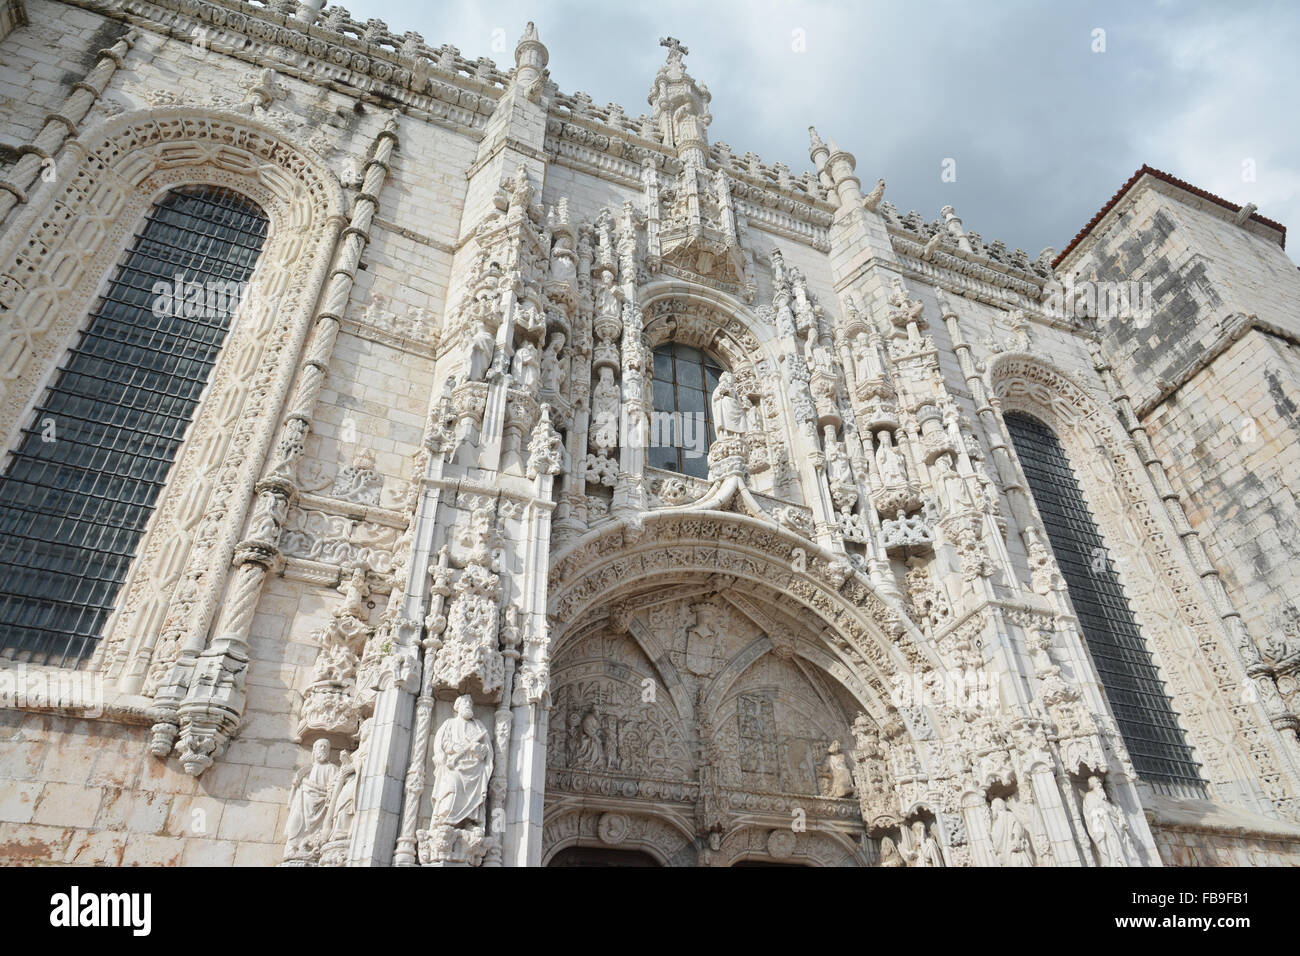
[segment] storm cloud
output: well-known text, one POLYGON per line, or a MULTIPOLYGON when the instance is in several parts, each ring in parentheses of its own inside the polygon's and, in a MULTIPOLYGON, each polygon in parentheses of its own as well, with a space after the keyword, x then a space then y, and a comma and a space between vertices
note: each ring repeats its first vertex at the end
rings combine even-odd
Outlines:
POLYGON ((1062 248, 1135 170, 1145 162, 1237 203, 1255 202, 1261 214, 1293 226, 1300 222, 1300 126, 1293 118, 1300 80, 1292 60, 1300 43, 1300 6, 1284 3, 1097 3, 1076 7, 1055 3, 893 2, 889 3, 751 2, 586 3, 544 0, 429 4, 406 0, 351 0, 354 17, 384 19, 395 32, 418 31, 430 45, 452 44, 468 57, 488 56, 507 69, 525 22, 533 20, 550 52, 551 76, 564 92, 586 91, 598 105, 617 101, 632 117, 647 110, 646 94, 665 53, 657 39, 672 34, 688 46, 687 68, 713 92, 711 139, 801 172, 808 168, 807 125, 856 155, 858 175, 868 186, 883 176, 894 205, 935 219, 943 205, 952 204, 969 228, 1036 256, 1043 247, 1062 248), (940 178, 945 160, 954 160, 955 182, 940 178))

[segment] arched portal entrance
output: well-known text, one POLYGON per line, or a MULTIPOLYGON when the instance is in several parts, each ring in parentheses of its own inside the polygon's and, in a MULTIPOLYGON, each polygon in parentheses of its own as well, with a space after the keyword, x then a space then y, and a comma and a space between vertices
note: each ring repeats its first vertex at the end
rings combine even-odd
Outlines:
MULTIPOLYGON (((663 865, 731 865, 736 864, 869 865, 878 849, 866 835, 852 779, 853 723, 860 713, 881 724, 889 715, 893 676, 910 673, 928 654, 860 577, 809 542, 751 515, 673 509, 644 516, 641 526, 614 525, 578 541, 553 564, 549 608, 552 618, 551 687, 542 857, 545 863, 573 847, 621 849, 647 853, 663 865)), ((911 715, 910 735, 934 736, 924 712, 911 715)), ((925 748, 911 746, 919 777, 925 748)))

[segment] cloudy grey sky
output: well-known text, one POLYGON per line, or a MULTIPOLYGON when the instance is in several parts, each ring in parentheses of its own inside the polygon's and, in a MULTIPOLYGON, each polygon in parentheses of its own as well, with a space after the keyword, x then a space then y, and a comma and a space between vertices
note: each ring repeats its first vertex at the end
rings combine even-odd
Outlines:
POLYGON ((1144 161, 1237 203, 1256 202, 1261 213, 1295 230, 1287 251, 1300 262, 1300 124, 1294 119, 1300 96, 1300 3, 1121 2, 1082 4, 1011 2, 816 2, 812 0, 581 2, 574 0, 347 0, 354 17, 383 19, 396 34, 415 29, 432 47, 449 42, 470 58, 488 56, 507 69, 525 22, 533 20, 550 52, 550 74, 564 92, 586 91, 598 103, 619 102, 631 117, 647 111, 646 94, 664 55, 658 37, 672 34, 689 46, 688 69, 713 93, 710 138, 801 172, 809 167, 806 127, 811 123, 857 157, 857 173, 867 186, 884 176, 893 203, 935 219, 942 204, 953 204, 969 229, 1035 255, 1048 244, 1059 251, 1144 161), (940 181, 944 159, 956 160, 956 182, 940 181))

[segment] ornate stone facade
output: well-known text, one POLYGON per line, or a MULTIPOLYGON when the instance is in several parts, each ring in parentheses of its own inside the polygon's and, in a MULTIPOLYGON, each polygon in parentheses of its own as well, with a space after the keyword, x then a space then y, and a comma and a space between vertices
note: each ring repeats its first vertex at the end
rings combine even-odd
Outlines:
MULTIPOLYGON (((672 37, 641 117, 557 89, 532 24, 502 66, 312 2, 28 0, 0 48, 61 65, 84 80, 0 105, 0 225, 0 436, 10 450, 141 221, 158 197, 180 185, 223 186, 257 203, 271 224, 248 291, 85 674, 103 691, 99 709, 1 699, 0 775, 20 798, 0 800, 0 841, 17 862, 452 866, 541 866, 572 852, 633 851, 661 865, 1070 866, 1300 862, 1299 640, 1293 599, 1298 554, 1293 459, 1300 440, 1300 285, 1276 224, 1152 170, 1140 173, 1063 255, 1032 258, 968 231, 950 206, 934 222, 895 209, 881 179, 865 197, 850 154, 811 130, 808 174, 708 141, 712 99, 672 37), (1135 770, 1003 415, 1029 413, 1059 436, 1203 778, 1195 793, 1174 793, 1135 770), (660 359, 666 347, 704 352, 723 370, 709 387, 706 478, 652 468, 647 451, 663 433, 660 359), (1183 338, 1159 383, 1130 360, 1133 335, 1112 317, 1060 308, 1061 285, 1116 275, 1122 257, 1135 279, 1183 276, 1162 286, 1154 331, 1183 338), (1222 455, 1267 483, 1278 504, 1258 526, 1206 499, 1225 471, 1194 462, 1239 386, 1269 397, 1222 455), (1218 331, 1204 341, 1167 316, 1189 296, 1218 331), (1272 533, 1259 581, 1233 561, 1234 549, 1272 533), (1271 357, 1258 374, 1219 365, 1248 347, 1271 357), (1237 259, 1269 263, 1229 288, 1203 284, 1238 268, 1237 259), (66 52, 92 33, 104 49, 66 52), (1168 242, 1149 254, 1152 220, 1168 242)), ((0 679, 57 676, 5 650, 0 679)))

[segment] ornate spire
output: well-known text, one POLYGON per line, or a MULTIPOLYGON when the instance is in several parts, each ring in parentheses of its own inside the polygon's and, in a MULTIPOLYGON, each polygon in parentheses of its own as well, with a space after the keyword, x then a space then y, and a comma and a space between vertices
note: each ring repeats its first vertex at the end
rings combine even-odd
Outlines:
POLYGON ((818 152, 823 151, 829 152, 828 148, 818 133, 815 127, 810 125, 808 129, 810 138, 810 157, 816 162, 815 158, 818 152))
POLYGON ((706 132, 711 119, 708 109, 711 96, 706 86, 696 83, 686 71, 682 58, 690 51, 678 40, 669 36, 659 41, 668 51, 667 61, 657 74, 647 102, 653 107, 653 118, 664 144, 675 148, 682 162, 702 168, 706 165, 708 144, 706 132))

